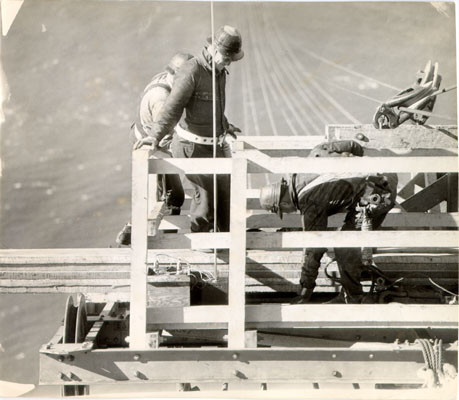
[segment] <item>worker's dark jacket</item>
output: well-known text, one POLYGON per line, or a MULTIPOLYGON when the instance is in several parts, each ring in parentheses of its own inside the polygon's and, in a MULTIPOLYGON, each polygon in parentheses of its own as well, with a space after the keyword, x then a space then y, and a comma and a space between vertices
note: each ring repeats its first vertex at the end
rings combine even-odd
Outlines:
MULTIPOLYGON (((306 174, 293 174, 290 181, 289 190, 292 202, 302 214, 303 230, 308 231, 323 230, 327 229, 328 217, 337 213, 344 212, 346 215, 342 230, 360 230, 361 222, 356 207, 365 191, 369 180, 374 186, 374 193, 383 194, 390 192, 390 204, 378 208, 371 217, 373 224, 373 229, 377 229, 383 221, 387 213, 393 206, 395 202, 397 186, 397 174, 372 175, 364 174, 324 174, 320 175, 306 174)), ((343 286, 349 295, 358 295, 363 291, 359 281, 362 267, 360 248, 336 248, 335 253, 343 286)), ((315 287, 320 261, 327 248, 313 248, 304 250, 303 268, 300 282, 302 286, 311 289, 315 287)), ((350 153, 356 156, 363 156, 363 150, 358 143, 351 141, 343 141, 325 145, 333 146, 342 153, 350 153)))
MULTIPOLYGON (((182 115, 179 125, 184 129, 196 135, 203 137, 213 137, 213 102, 212 79, 212 58, 205 47, 201 55, 186 62, 177 73, 171 92, 162 109, 159 119, 153 124, 150 135, 160 140, 176 125, 182 115)), ((192 232, 206 232, 214 229, 214 203, 213 176, 206 174, 186 174, 187 183, 193 190, 193 195, 190 207, 190 219, 192 232)), ((217 217, 216 226, 219 231, 225 232, 229 231, 230 211, 230 175, 218 174, 216 191, 217 203, 217 217)), ((195 143, 186 140, 176 134, 172 140, 171 149, 174 158, 213 158, 213 146, 195 143)), ((224 115, 225 101, 226 68, 221 72, 215 71, 216 125, 216 135, 220 136, 228 127, 228 122, 224 115)), ((218 145, 216 151, 216 157, 229 157, 224 147, 218 145)))
MULTIPOLYGON (((186 62, 177 73, 171 92, 164 105, 159 120, 153 125, 150 135, 159 140, 175 126, 179 120, 182 128, 199 136, 208 137, 213 137, 213 110, 212 69, 212 58, 205 47, 201 55, 186 62), (180 120, 183 110, 185 110, 184 117, 180 120)), ((227 70, 225 69, 221 72, 215 71, 216 79, 215 95, 216 99, 216 136, 220 135, 228 128, 228 123, 224 115, 225 105, 225 87, 227 70)))

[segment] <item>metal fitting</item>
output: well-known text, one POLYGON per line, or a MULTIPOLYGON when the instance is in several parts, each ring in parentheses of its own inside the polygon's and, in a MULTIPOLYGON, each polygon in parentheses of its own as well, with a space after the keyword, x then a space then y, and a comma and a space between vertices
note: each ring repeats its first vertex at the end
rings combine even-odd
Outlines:
POLYGON ((140 354, 135 354, 133 357, 134 361, 139 361, 141 357, 140 354))

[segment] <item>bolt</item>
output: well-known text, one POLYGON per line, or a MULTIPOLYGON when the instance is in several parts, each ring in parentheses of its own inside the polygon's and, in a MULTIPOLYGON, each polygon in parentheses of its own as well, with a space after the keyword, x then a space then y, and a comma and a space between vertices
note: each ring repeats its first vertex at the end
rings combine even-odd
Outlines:
POLYGON ((223 383, 222 387, 222 391, 228 391, 228 383, 223 383))
POLYGON ((336 354, 332 354, 332 358, 336 359, 335 358, 338 356, 336 354))
POLYGON ((356 139, 360 140, 364 140, 365 136, 361 133, 359 133, 356 135, 356 139))
POLYGON ((139 371, 136 371, 135 374, 136 377, 139 378, 140 378, 141 375, 139 371))
POLYGON ((234 370, 233 373, 233 375, 238 376, 239 376, 240 372, 238 370, 234 370))
POLYGON ((361 338, 361 336, 360 335, 356 335, 355 339, 356 337, 356 340, 360 340, 361 338))
POLYGON ((374 358, 374 355, 373 354, 369 354, 369 358, 372 359, 374 358))
POLYGON ((233 360, 237 360, 238 358, 238 354, 237 353, 233 353, 232 358, 233 360))
POLYGON ((334 377, 338 377, 340 375, 338 371, 337 372, 336 370, 332 372, 332 374, 334 377))
POLYGON ((139 361, 141 357, 140 356, 139 354, 135 354, 133 357, 133 358, 135 361, 139 361))
POLYGON ((59 355, 57 359, 59 362, 63 362, 65 359, 65 357, 61 355, 60 356, 59 355))
POLYGON ((69 355, 67 358, 67 360, 71 362, 74 361, 75 357, 74 355, 69 355))

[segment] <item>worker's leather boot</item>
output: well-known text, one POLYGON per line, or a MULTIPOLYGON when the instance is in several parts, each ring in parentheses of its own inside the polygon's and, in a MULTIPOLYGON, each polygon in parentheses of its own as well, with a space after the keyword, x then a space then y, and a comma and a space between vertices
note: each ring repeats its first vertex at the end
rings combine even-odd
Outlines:
POLYGON ((302 288, 299 296, 295 297, 292 301, 292 304, 304 304, 309 303, 309 301, 312 295, 313 291, 313 289, 306 288, 302 288))

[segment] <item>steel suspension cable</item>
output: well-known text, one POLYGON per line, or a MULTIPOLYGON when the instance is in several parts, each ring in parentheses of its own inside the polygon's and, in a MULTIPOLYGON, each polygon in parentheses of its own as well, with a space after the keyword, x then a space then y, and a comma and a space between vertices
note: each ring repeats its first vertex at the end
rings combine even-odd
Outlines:
MULTIPOLYGON (((213 159, 217 158, 216 157, 217 142, 216 141, 217 138, 216 133, 216 79, 215 62, 214 55, 215 57, 214 30, 214 12, 213 1, 210 2, 211 12, 211 42, 212 50, 211 54, 212 64, 212 110, 213 118, 212 122, 213 140, 213 159)), ((213 177, 213 232, 216 233, 217 231, 217 176, 214 172, 213 177)), ((216 278, 217 276, 217 250, 214 246, 213 252, 214 272, 216 278)))

